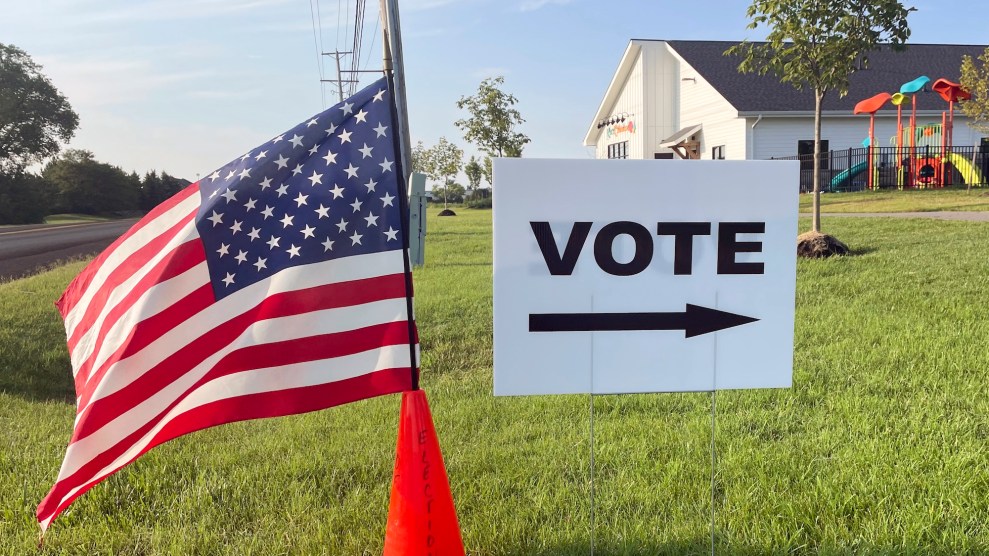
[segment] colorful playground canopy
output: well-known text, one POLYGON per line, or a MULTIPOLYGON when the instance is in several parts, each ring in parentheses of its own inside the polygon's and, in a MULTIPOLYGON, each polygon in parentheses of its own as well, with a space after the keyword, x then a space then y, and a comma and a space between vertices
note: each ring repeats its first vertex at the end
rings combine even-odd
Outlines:
POLYGON ((971 98, 971 94, 963 89, 960 84, 941 78, 934 82, 932 89, 936 92, 947 102, 956 102, 960 100, 967 100, 971 98))
POLYGON ((892 98, 890 94, 886 92, 883 92, 861 101, 855 105, 853 113, 856 114, 873 114, 880 109, 881 109, 884 104, 892 98))
POLYGON ((915 94, 921 90, 931 81, 929 77, 925 76, 921 76, 902 85, 899 92, 905 94, 915 94))

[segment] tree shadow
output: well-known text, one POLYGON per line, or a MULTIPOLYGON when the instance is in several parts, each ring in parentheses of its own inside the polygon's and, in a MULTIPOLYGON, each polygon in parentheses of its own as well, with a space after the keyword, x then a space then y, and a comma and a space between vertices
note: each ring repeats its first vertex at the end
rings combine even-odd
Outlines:
MULTIPOLYGON (((953 556, 960 553, 957 549, 923 546, 881 546, 856 543, 854 547, 822 544, 814 546, 804 544, 789 546, 758 546, 727 542, 723 539, 717 539, 714 554, 721 556, 772 556, 784 554, 855 554, 859 556, 887 556, 907 554, 923 554, 927 556, 953 556)), ((712 554, 710 537, 697 537, 692 539, 668 541, 655 541, 647 539, 630 539, 624 542, 599 542, 594 545, 593 555, 649 556, 706 556, 712 554)), ((560 543, 536 547, 532 546, 509 548, 505 554, 535 556, 587 555, 592 554, 590 540, 560 543)), ((964 554, 989 554, 989 545, 966 547, 964 554)))

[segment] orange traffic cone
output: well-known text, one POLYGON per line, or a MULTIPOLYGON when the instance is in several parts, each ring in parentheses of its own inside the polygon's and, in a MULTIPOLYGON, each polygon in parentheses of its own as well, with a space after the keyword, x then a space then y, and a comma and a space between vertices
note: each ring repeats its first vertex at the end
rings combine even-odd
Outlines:
POLYGON ((403 392, 394 471, 389 512, 384 545, 384 556, 461 556, 465 554, 453 501, 437 437, 424 390, 403 392))

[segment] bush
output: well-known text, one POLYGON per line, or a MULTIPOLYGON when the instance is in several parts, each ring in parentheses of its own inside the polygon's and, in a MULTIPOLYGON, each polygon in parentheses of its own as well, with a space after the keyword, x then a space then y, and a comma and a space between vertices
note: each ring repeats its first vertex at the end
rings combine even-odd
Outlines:
POLYGON ((491 196, 486 198, 472 199, 466 202, 466 207, 473 209, 488 209, 492 208, 492 200, 491 196))

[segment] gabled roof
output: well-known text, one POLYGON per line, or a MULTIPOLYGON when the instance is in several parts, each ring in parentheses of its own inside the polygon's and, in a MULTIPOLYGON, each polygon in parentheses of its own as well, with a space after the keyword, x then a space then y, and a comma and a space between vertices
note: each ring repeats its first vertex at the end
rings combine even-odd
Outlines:
POLYGON ((605 118, 621 93, 622 87, 638 56, 641 48, 635 41, 630 41, 626 49, 604 97, 601 102, 593 120, 585 136, 584 145, 593 145, 592 139, 600 129, 595 123, 605 118))
MULTIPOLYGON (((740 58, 736 56, 725 56, 724 51, 739 42, 735 41, 688 41, 672 40, 666 42, 741 113, 801 112, 814 111, 813 91, 806 88, 800 92, 790 84, 780 82, 776 75, 740 74, 737 69, 740 58)), ((908 44, 906 50, 897 53, 886 47, 868 54, 868 68, 852 73, 848 95, 840 99, 836 91, 825 95, 822 111, 847 111, 850 115, 857 102, 881 92, 896 93, 902 84, 921 75, 927 75, 933 81, 942 77, 954 81, 958 81, 963 54, 976 58, 986 50, 984 45, 908 44)), ((944 110, 947 105, 937 94, 929 90, 917 94, 917 110, 944 110)), ((896 110, 890 103, 883 110, 896 110)))

